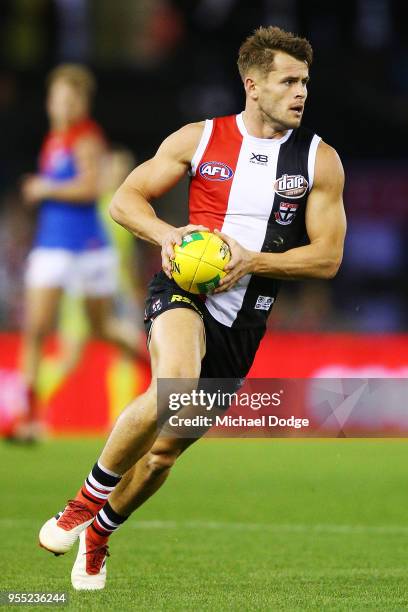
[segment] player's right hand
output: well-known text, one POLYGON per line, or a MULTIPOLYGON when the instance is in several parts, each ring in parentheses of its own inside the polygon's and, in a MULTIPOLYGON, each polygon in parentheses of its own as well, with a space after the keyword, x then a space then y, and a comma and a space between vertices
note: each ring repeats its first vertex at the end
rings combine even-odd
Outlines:
POLYGON ((162 262, 162 267, 167 277, 171 279, 172 261, 175 258, 174 245, 181 245, 184 237, 186 235, 196 231, 211 231, 206 226, 190 224, 179 228, 174 228, 165 235, 162 241, 162 248, 161 252, 162 262))
POLYGON ((23 198, 25 204, 30 206, 38 204, 40 201, 48 196, 49 185, 49 181, 43 177, 35 174, 25 174, 21 180, 21 190, 23 198))

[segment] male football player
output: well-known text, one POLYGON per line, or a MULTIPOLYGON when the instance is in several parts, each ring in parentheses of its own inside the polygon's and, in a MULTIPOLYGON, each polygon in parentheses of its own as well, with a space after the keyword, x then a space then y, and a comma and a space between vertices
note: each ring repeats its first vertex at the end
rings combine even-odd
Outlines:
POLYGON ((61 555, 80 537, 79 551, 72 573, 72 583, 76 589, 102 589, 106 579, 107 538, 125 521, 127 517, 162 485, 177 458, 194 440, 175 436, 157 437, 157 379, 244 378, 248 372, 265 331, 266 321, 276 297, 280 280, 313 278, 332 279, 341 263, 345 230, 345 217, 342 199, 344 177, 341 163, 334 149, 301 124, 313 52, 308 41, 275 27, 258 28, 240 47, 238 63, 246 94, 245 110, 239 114, 187 125, 168 137, 162 144, 154 157, 133 171, 116 193, 111 205, 112 217, 136 236, 161 248, 163 269, 150 283, 146 306, 146 323, 153 379, 148 390, 125 409, 118 419, 101 454, 74 500, 70 501, 63 511, 45 523, 40 532, 41 546, 61 555), (214 293, 203 300, 180 289, 171 278, 171 263, 175 248, 190 231, 206 228, 217 231, 228 244, 232 254, 227 274, 214 293), (150 203, 171 188, 188 173, 192 176, 189 197, 190 224, 176 229, 157 217, 150 203), (185 300, 174 299, 174 295, 189 298, 185 300))
POLYGON ((96 85, 93 74, 84 66, 76 64, 62 64, 49 73, 46 105, 51 129, 45 139, 40 153, 39 173, 24 177, 22 189, 26 205, 38 207, 38 218, 33 248, 28 257, 25 281, 26 286, 22 362, 22 369, 26 384, 29 410, 26 420, 17 426, 14 437, 23 440, 32 440, 38 437, 41 426, 37 397, 37 382, 44 341, 52 329, 63 292, 74 290, 83 296, 87 315, 93 335, 115 343, 132 354, 136 354, 136 339, 129 338, 113 314, 112 299, 117 287, 117 255, 111 245, 96 207, 97 199, 100 194, 101 169, 106 150, 105 138, 100 127, 90 116, 91 104, 96 85))

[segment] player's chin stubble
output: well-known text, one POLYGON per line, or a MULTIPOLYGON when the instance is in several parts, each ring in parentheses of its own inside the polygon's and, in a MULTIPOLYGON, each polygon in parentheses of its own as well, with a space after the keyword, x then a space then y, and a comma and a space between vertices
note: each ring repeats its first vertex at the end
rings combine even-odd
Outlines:
POLYGON ((285 131, 291 129, 295 129, 299 127, 302 120, 302 115, 300 118, 282 117, 272 116, 264 112, 264 116, 268 118, 270 125, 273 126, 276 131, 285 131))

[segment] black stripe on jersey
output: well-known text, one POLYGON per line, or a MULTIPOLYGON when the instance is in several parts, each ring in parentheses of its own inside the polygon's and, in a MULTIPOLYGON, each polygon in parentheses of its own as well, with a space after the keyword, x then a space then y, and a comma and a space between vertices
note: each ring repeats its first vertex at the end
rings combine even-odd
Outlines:
MULTIPOLYGON (((287 198, 287 202, 297 204, 297 210, 292 222, 286 225, 280 224, 276 219, 279 214, 281 203, 285 203, 285 197, 275 192, 273 204, 261 252, 281 253, 305 243, 306 232, 305 221, 305 211, 309 189, 300 199, 287 198)), ((242 305, 231 328, 265 326, 280 287, 280 281, 271 278, 252 276, 247 288, 242 305), (259 307, 266 301, 261 298, 271 298, 273 301, 267 311, 259 307)), ((301 175, 307 179, 309 185, 308 164, 309 150, 314 133, 307 128, 302 127, 293 131, 289 139, 280 146, 278 157, 276 173, 276 180, 285 175, 301 175)))

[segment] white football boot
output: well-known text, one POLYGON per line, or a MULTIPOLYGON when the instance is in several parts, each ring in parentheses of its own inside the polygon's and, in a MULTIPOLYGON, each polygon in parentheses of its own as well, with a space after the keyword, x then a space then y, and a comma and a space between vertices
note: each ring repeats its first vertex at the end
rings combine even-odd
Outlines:
POLYGON ((72 586, 77 590, 99 590, 105 587, 107 573, 106 564, 106 559, 109 555, 108 546, 104 544, 97 547, 88 534, 89 529, 81 532, 79 539, 79 547, 78 552, 71 574, 71 578, 72 586))
POLYGON ((74 500, 70 500, 64 510, 47 521, 42 527, 39 533, 39 543, 41 547, 55 554, 56 556, 61 555, 69 551, 76 541, 81 533, 93 522, 94 516, 90 509, 80 501, 74 500))

